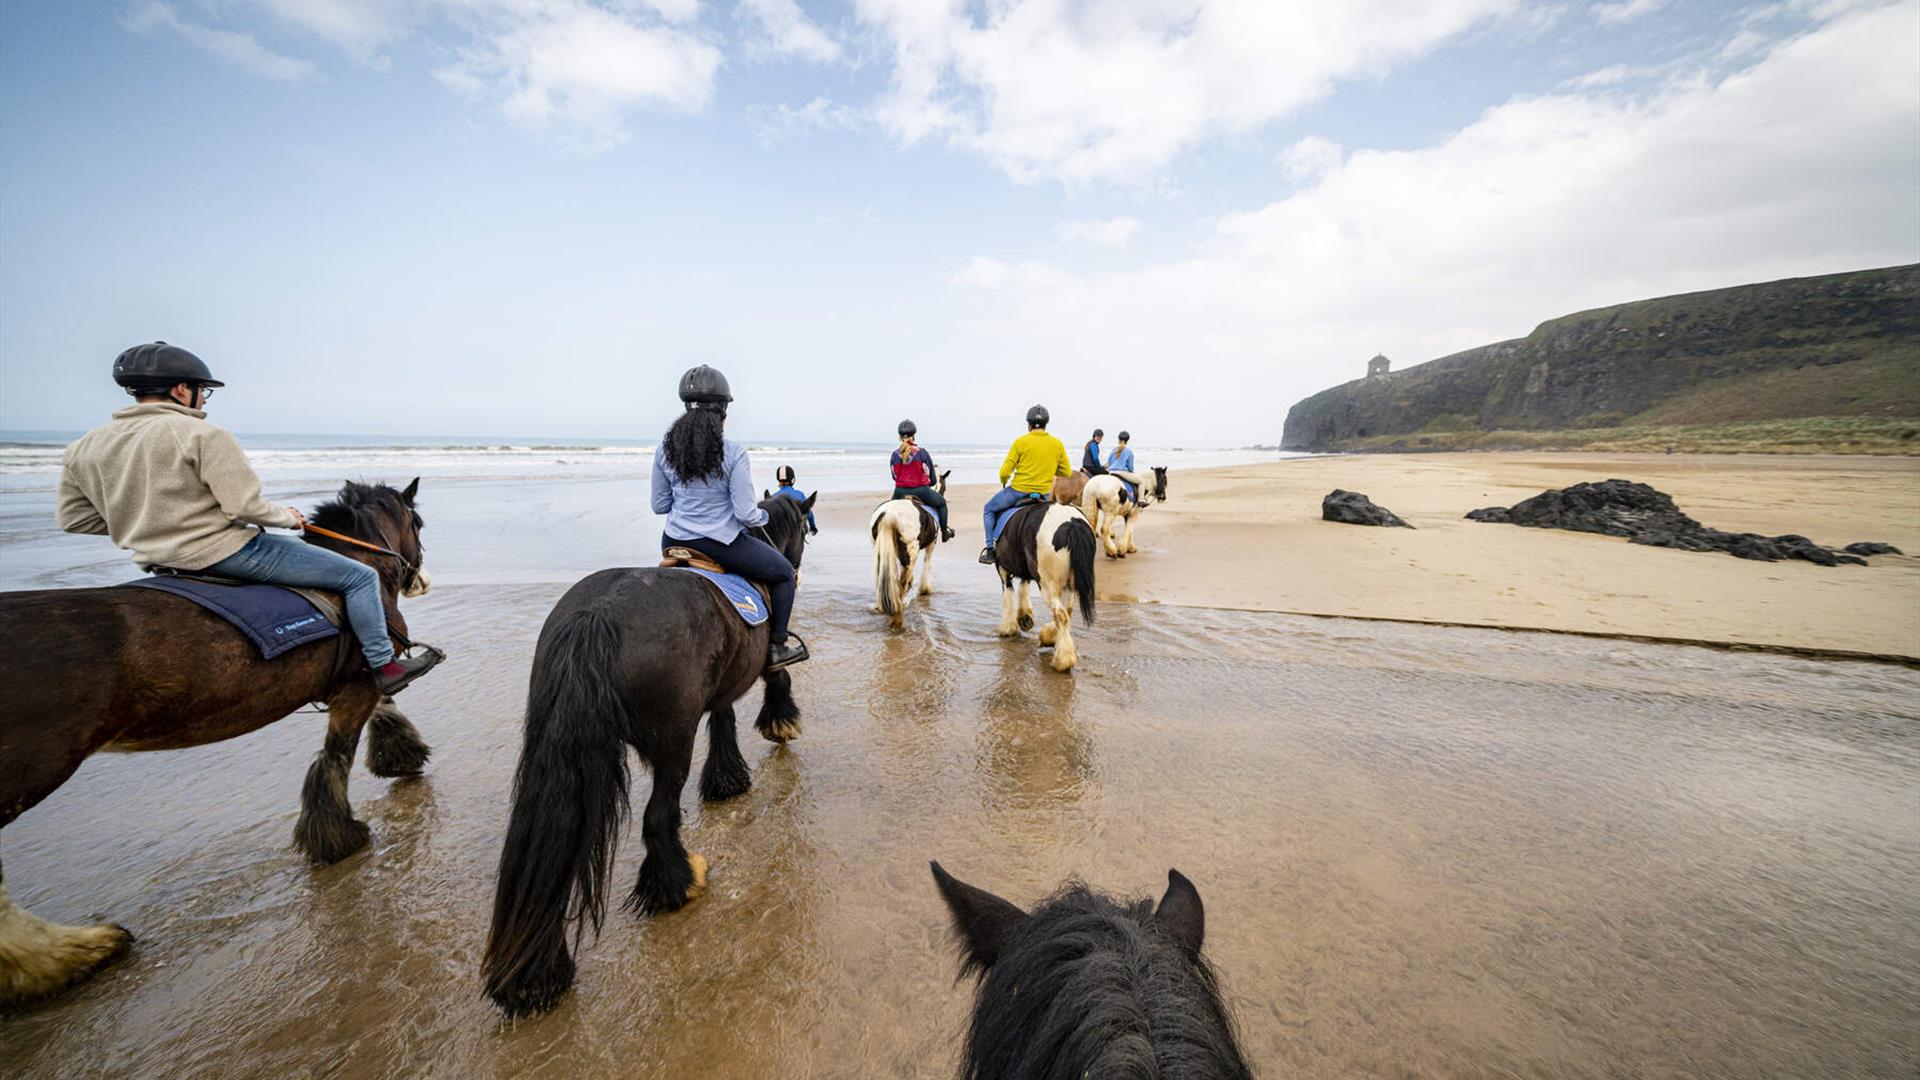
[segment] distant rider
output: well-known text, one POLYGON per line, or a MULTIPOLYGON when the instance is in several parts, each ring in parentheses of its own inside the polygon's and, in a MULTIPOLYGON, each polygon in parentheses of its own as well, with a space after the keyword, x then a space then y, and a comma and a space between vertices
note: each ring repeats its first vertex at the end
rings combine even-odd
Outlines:
POLYGON ((1135 472, 1135 460, 1133 452, 1129 447, 1130 435, 1128 431, 1122 430, 1117 434, 1117 444, 1106 465, 1107 471, 1114 473, 1126 473, 1131 474, 1135 472))
POLYGON ((381 692, 393 695, 438 663, 444 655, 430 649, 413 658, 396 658, 389 636, 378 574, 371 566, 294 538, 266 533, 265 528, 303 529, 306 521, 296 508, 275 506, 264 499, 261 484, 232 433, 206 421, 204 407, 214 389, 224 385, 194 353, 162 341, 126 349, 114 362, 113 379, 137 401, 66 448, 59 488, 58 523, 67 532, 108 535, 142 567, 197 571, 245 581, 325 589, 342 592, 350 625, 381 692))
MULTIPOLYGON (((804 504, 809 496, 795 487, 796 473, 792 466, 783 465, 776 468, 776 480, 779 485, 776 494, 789 498, 804 504)), ((818 535, 818 529, 813 511, 809 509, 805 513, 809 535, 818 535)))
POLYGON ((759 530, 770 518, 754 499, 749 457, 741 445, 724 437, 726 410, 732 399, 727 380, 719 371, 702 364, 682 374, 678 393, 686 409, 663 436, 652 469, 651 506, 653 513, 666 516, 661 548, 688 547, 709 557, 729 571, 769 586, 771 605, 767 670, 782 668, 809 658, 805 644, 789 643, 789 625, 796 589, 794 566, 770 542, 747 530, 759 530))
POLYGON ((1083 458, 1080 468, 1091 477, 1101 475, 1107 471, 1100 462, 1100 445, 1104 436, 1103 429, 1097 428, 1093 431, 1091 438, 1083 450, 1083 458))
POLYGON ((1027 412, 1028 433, 1013 441, 999 471, 999 479, 1004 486, 986 502, 983 512, 983 532, 987 541, 977 561, 990 565, 994 563, 993 544, 994 521, 1000 512, 1018 506, 1027 499, 1050 500, 1053 480, 1071 474, 1067 450, 1062 441, 1045 430, 1051 418, 1044 406, 1036 405, 1027 412))
POLYGON ((911 419, 900 421, 897 430, 901 443, 890 455, 889 464, 895 486, 892 499, 914 497, 936 512, 943 542, 953 540, 954 532, 948 525, 948 505, 944 496, 936 489, 937 473, 928 451, 916 444, 917 426, 911 419))

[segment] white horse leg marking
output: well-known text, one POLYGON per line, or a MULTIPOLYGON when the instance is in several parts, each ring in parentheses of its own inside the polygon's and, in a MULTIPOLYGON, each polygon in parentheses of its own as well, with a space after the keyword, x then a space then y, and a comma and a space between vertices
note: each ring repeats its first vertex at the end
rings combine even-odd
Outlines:
POLYGON ((1033 608, 1029 591, 1032 583, 1023 579, 1019 584, 1018 611, 1017 616, 1019 629, 1023 632, 1034 627, 1033 608))
POLYGON ((919 593, 922 597, 930 596, 933 592, 931 581, 931 565, 935 549, 939 542, 937 538, 924 552, 919 593))
POLYGON ((90 976, 122 951, 134 939, 124 928, 110 924, 80 927, 50 923, 13 904, 4 882, 0 877, 0 1013, 52 995, 90 976))
POLYGON ((1004 638, 1018 637, 1021 632, 1016 620, 1018 612, 1012 582, 1003 569, 1000 573, 1002 585, 1003 612, 1001 621, 997 631, 998 635, 1004 638))
POLYGON ((1067 550, 1052 550, 1049 544, 1043 543, 1040 561, 1041 586, 1043 597, 1049 609, 1049 621, 1041 629, 1040 642, 1055 646, 1051 664, 1055 671, 1070 671, 1078 661, 1070 630, 1071 608, 1071 558, 1067 550))

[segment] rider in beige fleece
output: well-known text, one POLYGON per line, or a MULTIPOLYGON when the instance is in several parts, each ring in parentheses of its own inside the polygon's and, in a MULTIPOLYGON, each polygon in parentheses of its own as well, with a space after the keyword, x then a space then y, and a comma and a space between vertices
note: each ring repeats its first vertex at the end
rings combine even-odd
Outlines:
POLYGON ((397 657, 391 644, 378 575, 371 567, 326 549, 263 531, 267 527, 299 529, 306 525, 299 511, 267 502, 259 480, 232 434, 206 420, 205 401, 221 386, 198 356, 163 341, 126 349, 114 362, 114 379, 137 401, 69 446, 64 455, 57 510, 59 527, 68 532, 108 535, 141 566, 206 572, 245 581, 336 590, 343 595, 347 617, 380 690, 392 695, 438 663, 444 654, 429 648, 416 657, 397 657))

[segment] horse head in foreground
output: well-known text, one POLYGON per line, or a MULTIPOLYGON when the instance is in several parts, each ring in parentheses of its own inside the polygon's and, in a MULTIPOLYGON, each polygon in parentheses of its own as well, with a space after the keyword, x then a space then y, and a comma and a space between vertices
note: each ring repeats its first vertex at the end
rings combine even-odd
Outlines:
MULTIPOLYGON (((705 891, 707 860, 686 850, 680 836, 680 803, 702 714, 708 714, 709 751, 699 784, 703 800, 731 799, 749 791, 752 776, 736 741, 734 703, 763 677, 767 686, 756 726, 766 739, 783 744, 801 733, 788 670, 765 671, 769 645, 767 624, 749 625, 716 585, 686 570, 649 567, 602 570, 581 580, 558 601, 541 630, 532 667, 522 754, 517 768, 483 968, 485 992, 511 1018, 552 1009, 572 984, 575 970, 567 939, 602 926, 615 848, 628 808, 628 746, 637 751, 653 772, 652 789, 641 822, 647 852, 625 906, 638 915, 676 910, 705 891)), ((764 535, 798 571, 804 551, 806 506, 783 495, 759 503, 769 516, 764 535)))
MULTIPOLYGON (((194 747, 246 734, 319 701, 329 713, 325 738, 306 775, 293 837, 296 847, 317 866, 336 862, 366 845, 371 834, 347 801, 348 777, 363 729, 369 732, 367 766, 376 777, 418 776, 431 753, 412 723, 380 693, 350 631, 296 646, 270 660, 232 624, 202 608, 154 589, 117 587, 0 592, 0 684, 8 687, 9 705, 0 711, 0 829, 62 786, 87 757, 100 750, 131 752, 194 747)), ((308 535, 305 539, 375 568, 391 626, 404 638, 405 624, 396 607, 400 595, 425 592, 416 480, 404 489, 349 482, 309 520, 372 548, 308 535)), ((47 922, 12 904, 0 872, 0 1013, 45 998, 87 977, 122 951, 132 937, 117 925, 63 926, 47 922)))
POLYGON ((997 633, 1002 637, 1016 637, 1035 624, 1028 588, 1038 581, 1049 608, 1050 620, 1040 628, 1039 644, 1054 647, 1053 668, 1064 673, 1077 665, 1077 653, 1070 633, 1072 612, 1076 599, 1085 624, 1093 624, 1095 595, 1094 569, 1096 545, 1093 530, 1079 510, 1037 500, 1012 512, 991 549, 1002 584, 1003 614, 997 633))
POLYGON ((949 912, 962 954, 962 975, 981 975, 962 1062, 965 1080, 1009 1080, 1032 1077, 1198 1078, 1232 1080, 1252 1077, 1238 1046, 1213 973, 1203 957, 1204 907, 1195 886, 1175 869, 1162 900, 1119 901, 1074 882, 1027 913, 1005 899, 954 878, 933 861, 931 871, 949 912))
MULTIPOLYGON (((918 596, 931 596, 931 560, 940 535, 937 516, 916 498, 910 496, 883 502, 869 519, 874 551, 875 601, 871 611, 887 614, 892 629, 901 629, 905 609, 914 595, 913 578, 916 563, 922 568, 918 596)), ((938 474, 935 491, 945 497, 949 470, 938 474)))

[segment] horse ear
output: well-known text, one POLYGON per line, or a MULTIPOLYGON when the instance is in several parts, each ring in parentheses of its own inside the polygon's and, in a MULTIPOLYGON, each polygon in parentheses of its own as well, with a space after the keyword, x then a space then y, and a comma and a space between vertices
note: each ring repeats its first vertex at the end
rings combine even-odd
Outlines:
POLYGON ((1172 936, 1196 954, 1200 951, 1204 934, 1204 908, 1197 890, 1190 880, 1176 870, 1169 869, 1169 886, 1154 914, 1155 921, 1172 936))
POLYGON ((933 876, 952 917, 954 930, 964 949, 962 976, 975 969, 984 970, 992 967, 1027 917, 1025 912, 1006 900, 958 880, 947 873, 936 860, 929 863, 933 876))
POLYGON ((401 493, 403 500, 409 504, 413 503, 417 494, 420 482, 420 477, 416 476, 401 493))
POLYGON ((813 508, 817 499, 818 491, 808 495, 801 505, 804 511, 811 511, 813 508))
POLYGON ((762 499, 767 500, 771 498, 771 494, 767 489, 763 489, 762 499))

